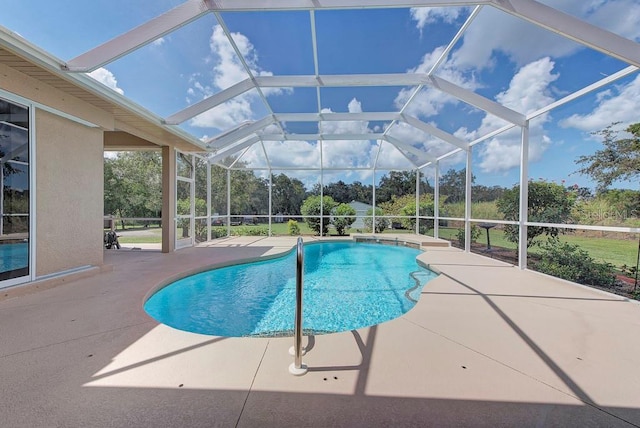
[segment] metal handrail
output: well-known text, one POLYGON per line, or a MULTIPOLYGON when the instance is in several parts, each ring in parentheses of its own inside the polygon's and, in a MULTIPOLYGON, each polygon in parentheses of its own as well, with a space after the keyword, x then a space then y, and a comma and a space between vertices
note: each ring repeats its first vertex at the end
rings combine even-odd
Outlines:
POLYGON ((304 375, 307 371, 307 367, 302 361, 302 355, 303 351, 302 346, 302 338, 303 334, 302 323, 303 299, 303 281, 304 259, 304 247, 302 238, 300 236, 297 241, 296 281, 296 304, 294 326, 294 362, 289 369, 292 374, 297 375, 304 375))

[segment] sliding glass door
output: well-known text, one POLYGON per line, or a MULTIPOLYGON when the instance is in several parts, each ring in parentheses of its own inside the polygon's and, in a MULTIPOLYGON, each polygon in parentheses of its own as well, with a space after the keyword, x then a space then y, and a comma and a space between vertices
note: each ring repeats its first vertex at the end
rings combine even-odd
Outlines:
POLYGON ((3 98, 0 94, 0 163, 2 170, 0 177, 0 213, 1 217, 0 228, 0 288, 20 282, 20 278, 28 280, 30 272, 30 169, 30 121, 29 108, 3 98))

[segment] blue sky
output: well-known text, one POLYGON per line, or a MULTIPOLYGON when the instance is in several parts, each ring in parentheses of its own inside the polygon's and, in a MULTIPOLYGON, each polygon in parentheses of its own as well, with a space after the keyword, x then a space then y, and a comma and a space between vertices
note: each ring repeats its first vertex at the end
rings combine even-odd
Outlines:
MULTIPOLYGON (((626 64, 489 7, 484 8, 434 74, 522 113, 532 112, 572 92, 625 68, 626 64)), ((248 77, 215 16, 211 13, 92 73, 93 77, 164 118, 248 77)), ((315 11, 319 74, 428 72, 446 45, 471 13, 471 8, 392 9, 315 11)), ((178 0, 136 1, 34 0, 4 4, 0 24, 63 60, 70 59, 182 3, 178 0)), ((636 73, 531 121, 530 177, 594 187, 587 177, 576 175, 574 160, 580 155, 593 153, 601 144, 590 134, 617 120, 626 125, 640 121, 640 76, 636 73)), ((309 11, 259 13, 222 13, 222 17, 253 75, 310 75, 315 74, 309 11)), ((257 91, 251 91, 180 125, 199 139, 214 136, 246 120, 257 120, 272 112, 319 112, 316 88, 265 88, 266 106, 257 91)), ((426 86, 416 95, 404 111, 469 142, 504 125, 501 120, 426 86)), ((547 4, 634 41, 640 40, 640 2, 636 0, 545 0, 547 4)), ((399 112, 416 87, 379 87, 324 88, 320 89, 321 110, 327 112, 399 112)), ((519 130, 513 130, 477 145, 473 148, 474 172, 479 184, 511 186, 518 181, 519 130)), ((367 167, 378 157, 380 167, 407 166, 407 160, 390 145, 367 140, 326 142, 322 153, 325 167, 367 167)), ((317 141, 265 142, 272 166, 319 165, 317 141)), ((389 134, 436 157, 454 148, 410 126, 395 125, 389 134)), ((381 132, 388 122, 322 122, 323 132, 358 133, 381 132)), ((262 147, 248 149, 241 160, 258 167, 265 164, 262 147)), ((316 123, 286 123, 288 131, 317 133, 316 123)), ((368 182, 372 174, 368 171, 358 171, 339 178, 368 182)), ((443 169, 464 167, 464 157, 457 155, 444 162, 443 169)), ((619 187, 638 188, 638 183, 617 183, 619 187)))

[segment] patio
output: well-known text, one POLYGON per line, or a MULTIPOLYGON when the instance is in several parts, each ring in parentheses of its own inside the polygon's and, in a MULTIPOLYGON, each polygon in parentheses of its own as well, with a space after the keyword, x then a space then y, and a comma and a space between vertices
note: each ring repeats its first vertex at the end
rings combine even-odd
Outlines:
MULTIPOLYGON (((169 254, 152 251, 106 251, 103 272, 29 294, 14 297, 15 289, 3 290, 0 305, 0 360, 2 425, 14 427, 89 426, 279 426, 640 426, 640 375, 638 371, 640 308, 637 303, 448 247, 427 247, 421 259, 442 274, 427 285, 416 308, 397 320, 357 331, 314 337, 304 360, 310 372, 301 378, 288 374, 290 338, 265 339, 211 337, 182 332, 157 324, 141 308, 145 294, 162 281, 200 266, 286 251, 294 245, 293 238, 244 237, 224 239, 169 254)), ((36 282, 26 287, 35 292, 36 282)))

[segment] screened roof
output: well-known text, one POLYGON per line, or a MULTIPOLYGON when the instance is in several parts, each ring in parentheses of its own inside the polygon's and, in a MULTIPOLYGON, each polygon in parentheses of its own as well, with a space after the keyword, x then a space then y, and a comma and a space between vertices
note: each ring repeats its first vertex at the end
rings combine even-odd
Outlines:
MULTIPOLYGON (((133 6, 123 1, 122 21, 97 20, 58 31, 83 40, 58 49, 68 73, 88 73, 161 117, 167 127, 178 127, 205 141, 213 162, 224 166, 277 169, 412 169, 424 167, 486 141, 480 165, 504 162, 506 154, 517 152, 523 126, 531 126, 531 138, 545 140, 536 130, 552 109, 589 93, 601 102, 603 91, 615 92, 625 85, 640 88, 637 73, 640 62, 640 5, 634 0, 605 1, 588 4, 581 0, 490 0, 486 1, 440 0, 194 0, 160 2, 156 5, 133 6)), ((564 124, 580 129, 579 121, 589 117, 590 111, 580 106, 565 114, 564 124)), ((91 5, 99 10, 101 2, 91 5)))

